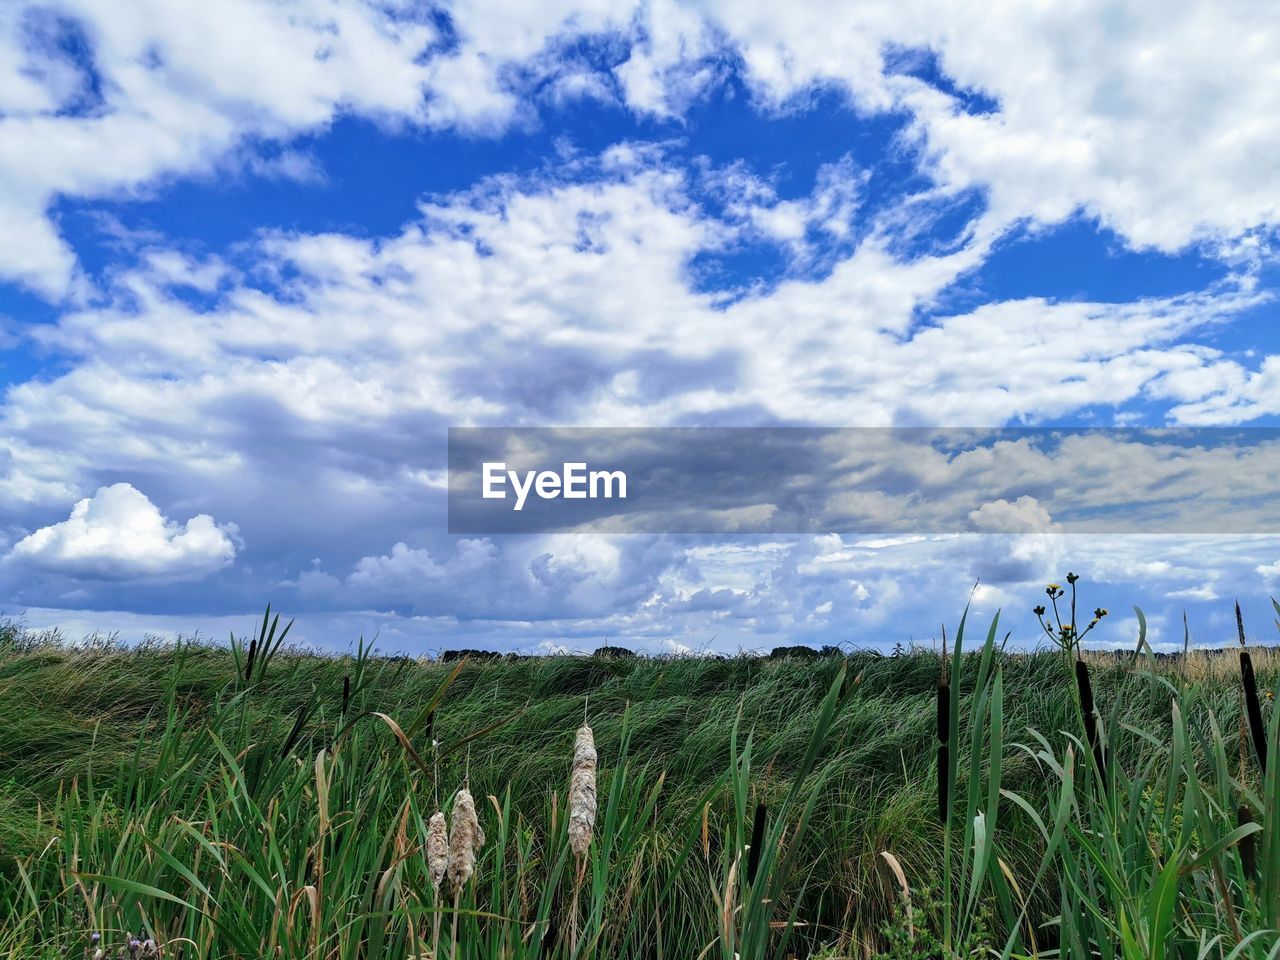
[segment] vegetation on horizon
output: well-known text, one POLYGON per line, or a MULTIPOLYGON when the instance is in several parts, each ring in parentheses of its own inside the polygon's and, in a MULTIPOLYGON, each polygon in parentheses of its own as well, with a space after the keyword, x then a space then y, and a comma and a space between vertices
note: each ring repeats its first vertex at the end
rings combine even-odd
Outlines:
POLYGON ((1160 663, 1140 635, 1126 658, 1085 655, 1075 620, 1075 576, 1051 587, 1040 615, 1053 648, 1031 655, 1004 653, 996 618, 974 649, 964 617, 945 651, 794 658, 672 659, 571 657, 443 664, 375 657, 362 645, 352 657, 328 658, 289 651, 277 617, 233 645, 69 649, 0 629, 0 957, 540 958, 960 957, 1268 958, 1280 951, 1280 807, 1277 720, 1268 690, 1280 677, 1280 661, 1268 650, 1242 650, 1160 663))

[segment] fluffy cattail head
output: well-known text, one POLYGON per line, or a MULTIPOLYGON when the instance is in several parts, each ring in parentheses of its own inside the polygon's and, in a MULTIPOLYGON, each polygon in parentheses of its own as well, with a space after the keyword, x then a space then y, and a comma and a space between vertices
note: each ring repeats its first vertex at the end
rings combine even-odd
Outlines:
POLYGON ((429 820, 425 846, 429 877, 434 888, 438 890, 448 867, 449 853, 449 845, 445 815, 442 811, 437 811, 429 820))
POLYGON ((577 731, 569 796, 569 820, 568 829, 571 848, 577 857, 585 856, 591 842, 597 810, 596 782, 597 754, 594 745, 593 731, 585 725, 577 731))
POLYGON ((467 789, 463 788, 458 793, 454 803, 452 828, 449 835, 449 842, 447 871, 450 882, 456 890, 460 890, 474 874, 476 859, 476 852, 484 844, 484 836, 480 829, 473 798, 467 789))

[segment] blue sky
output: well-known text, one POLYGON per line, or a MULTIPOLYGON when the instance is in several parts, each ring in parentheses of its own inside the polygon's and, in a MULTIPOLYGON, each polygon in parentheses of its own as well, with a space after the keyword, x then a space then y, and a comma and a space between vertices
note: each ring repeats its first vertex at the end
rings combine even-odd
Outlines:
POLYGON ((984 617, 1001 606, 1016 638, 1032 643, 1042 584, 1073 569, 1085 576, 1087 602, 1116 610, 1097 641, 1131 643, 1135 602, 1147 610, 1159 643, 1180 644, 1184 608, 1199 642, 1228 640, 1236 594, 1264 640, 1280 566, 1280 536, 1056 535, 1052 516, 1020 533, 931 536, 448 536, 445 521, 445 439, 448 426, 1277 426, 1280 409, 1276 231, 1280 218, 1280 17, 1255 4, 1010 5, 967 17, 939 2, 769 5, 737 2, 375 4, 341 0, 100 3, 8 4, 0 25, 0 608, 73 635, 241 631, 267 601, 298 617, 298 636, 332 649, 377 632, 386 648, 590 649, 603 638, 653 651, 759 648, 785 643, 926 641, 974 595, 984 617))

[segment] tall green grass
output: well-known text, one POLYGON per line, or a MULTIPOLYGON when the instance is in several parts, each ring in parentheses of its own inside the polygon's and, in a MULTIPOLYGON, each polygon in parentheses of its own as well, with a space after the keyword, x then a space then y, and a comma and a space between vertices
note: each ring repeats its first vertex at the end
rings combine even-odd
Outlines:
MULTIPOLYGON (((0 634, 0 957, 130 954, 129 941, 154 939, 167 957, 429 957, 439 922, 439 958, 896 956, 1261 957, 1279 956, 1280 854, 1275 756, 1263 774, 1251 747, 1241 753, 1239 676, 1195 676, 1156 659, 1140 636, 1130 657, 1090 659, 1098 751, 1093 750, 1070 648, 1025 657, 1004 653, 995 622, 971 645, 966 615, 946 653, 884 657, 863 653, 812 660, 616 660, 568 657, 449 666, 375 657, 363 645, 348 659, 308 656, 289 649, 274 617, 233 648, 71 649, 0 634), (433 889, 423 853, 429 817, 467 784, 489 839, 465 890, 433 889), (592 847, 580 871, 568 849, 566 795, 574 735, 586 709, 597 736, 600 806, 592 847), (936 706, 940 676, 948 690, 944 724, 936 706)), ((1274 659, 1254 650, 1258 685, 1276 682, 1274 659)), ((1277 750, 1277 716, 1263 697, 1269 751, 1277 750)))

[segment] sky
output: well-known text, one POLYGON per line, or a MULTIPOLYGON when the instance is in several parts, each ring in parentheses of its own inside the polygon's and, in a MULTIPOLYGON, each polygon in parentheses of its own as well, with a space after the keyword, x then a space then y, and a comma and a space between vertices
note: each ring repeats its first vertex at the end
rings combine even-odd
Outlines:
MULTIPOLYGON (((376 635, 381 649, 424 654, 455 647, 574 652, 607 642, 658 653, 767 649, 778 644, 926 645, 970 603, 984 624, 998 609, 1015 645, 1034 646, 1044 584, 1078 572, 1083 605, 1112 610, 1091 640, 1130 647, 1141 605, 1157 648, 1182 646, 1184 611, 1196 644, 1230 642, 1234 596, 1259 641, 1274 642, 1270 593, 1280 590, 1280 539, 1262 523, 1244 534, 1062 532, 1044 507, 1022 531, 696 535, 581 533, 449 535, 446 520, 448 427, 1274 427, 1280 424, 1280 9, 1250 0, 952 4, 914 0, 784 3, 463 0, 438 6, 392 0, 17 2, 0 7, 0 609, 33 625, 138 637, 245 633, 266 603, 296 619, 295 638, 330 651, 376 635)), ((1063 462, 1077 486, 1096 464, 1063 462)))

